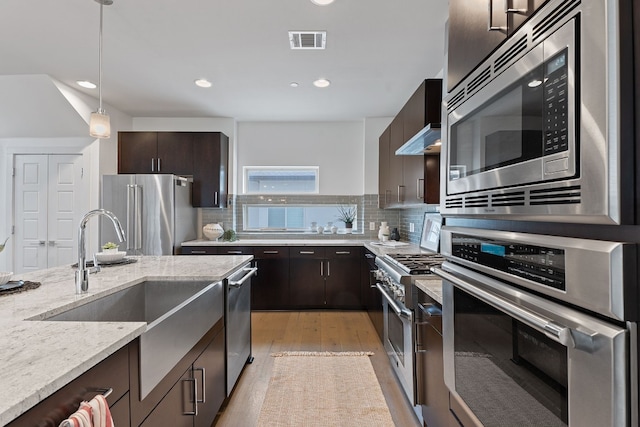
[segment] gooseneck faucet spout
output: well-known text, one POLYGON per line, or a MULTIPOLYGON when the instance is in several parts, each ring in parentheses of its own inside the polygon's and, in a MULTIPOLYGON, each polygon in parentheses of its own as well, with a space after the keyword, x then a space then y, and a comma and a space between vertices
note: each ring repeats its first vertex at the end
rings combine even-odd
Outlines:
POLYGON ((113 224, 118 238, 120 242, 125 241, 125 234, 122 225, 116 216, 110 211, 103 209, 96 209, 90 211, 84 215, 79 224, 78 241, 78 266, 75 275, 76 294, 80 294, 88 291, 89 271, 86 267, 85 231, 86 225, 89 219, 94 216, 103 215, 109 218, 113 224))

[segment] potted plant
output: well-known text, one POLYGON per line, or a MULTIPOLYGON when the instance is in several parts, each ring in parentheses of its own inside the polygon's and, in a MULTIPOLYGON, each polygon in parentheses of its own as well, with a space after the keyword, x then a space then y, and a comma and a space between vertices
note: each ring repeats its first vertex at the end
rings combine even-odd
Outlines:
POLYGON ((117 252, 119 246, 116 244, 112 242, 106 242, 102 247, 103 251, 108 253, 117 252))
POLYGON ((348 233, 351 232, 352 227, 354 222, 356 218, 357 209, 354 207, 339 206, 338 209, 339 213, 338 220, 344 222, 348 233))

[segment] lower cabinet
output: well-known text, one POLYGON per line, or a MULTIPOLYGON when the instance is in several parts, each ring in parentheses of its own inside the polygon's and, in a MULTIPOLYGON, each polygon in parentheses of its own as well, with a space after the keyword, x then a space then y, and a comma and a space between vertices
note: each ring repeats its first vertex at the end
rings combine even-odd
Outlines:
POLYGON ((360 276, 360 267, 361 247, 291 247, 290 252, 290 288, 292 308, 296 309, 317 308, 348 309, 362 308, 360 276))
POLYGON ((375 263, 375 254, 368 249, 364 249, 364 255, 361 264, 361 276, 362 300, 364 308, 366 309, 370 319, 382 343, 383 339, 383 330, 384 324, 382 306, 382 296, 379 291, 375 286, 375 270, 377 270, 375 263))
POLYGON ((140 399, 138 356, 139 349, 137 340, 131 343, 130 362, 132 380, 130 393, 131 411, 131 426, 142 426, 211 426, 217 413, 223 402, 226 388, 225 373, 225 341, 224 318, 221 318, 205 335, 176 365, 144 399, 140 399))
POLYGON ((254 247, 254 266, 258 268, 257 275, 252 278, 251 291, 251 304, 252 310, 285 310, 291 308, 292 304, 289 285, 290 279, 289 272, 290 260, 288 247, 254 247))
POLYGON ((141 427, 152 427, 166 425, 181 427, 210 427, 225 398, 225 384, 224 330, 221 330, 193 363, 182 375, 142 424, 141 427))
POLYGON ((15 420, 9 423, 7 427, 57 427, 61 422, 78 409, 81 401, 91 399, 98 393, 110 388, 114 391, 106 398, 118 427, 130 425, 129 416, 129 346, 127 345, 116 352, 23 414, 15 420))
MULTIPOLYGON (((182 255, 242 254, 255 256, 253 263, 258 269, 257 275, 252 280, 251 306, 253 310, 285 310, 326 308, 335 309, 362 309, 364 305, 361 281, 361 261, 363 248, 359 246, 338 246, 334 247, 312 246, 231 246, 224 245, 208 246, 192 246, 184 245, 182 249, 182 255)), ((381 301, 378 305, 381 311, 381 301)))
POLYGON ((421 290, 417 293, 420 305, 416 310, 415 344, 416 352, 417 400, 420 404, 424 421, 429 426, 453 427, 458 425, 449 409, 449 392, 444 380, 444 367, 441 305, 421 290))

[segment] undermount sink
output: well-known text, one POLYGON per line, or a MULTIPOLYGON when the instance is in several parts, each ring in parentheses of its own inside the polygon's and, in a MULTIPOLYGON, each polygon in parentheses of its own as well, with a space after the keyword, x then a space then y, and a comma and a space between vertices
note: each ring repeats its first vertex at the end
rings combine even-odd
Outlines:
POLYGON ((182 280, 156 280, 143 282, 44 319, 46 321, 115 322, 147 322, 147 329, 140 337, 140 399, 144 398, 224 314, 224 296, 222 282, 182 280))

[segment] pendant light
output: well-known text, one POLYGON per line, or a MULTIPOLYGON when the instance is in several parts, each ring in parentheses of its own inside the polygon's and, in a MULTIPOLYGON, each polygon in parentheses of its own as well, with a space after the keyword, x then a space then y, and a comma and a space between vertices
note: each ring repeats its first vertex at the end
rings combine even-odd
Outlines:
POLYGON ((99 106, 96 112, 91 113, 90 122, 90 136, 102 139, 110 138, 111 129, 110 128, 110 118, 102 107, 102 44, 103 22, 103 6, 113 4, 113 0, 94 0, 100 4, 100 16, 99 39, 99 106))

